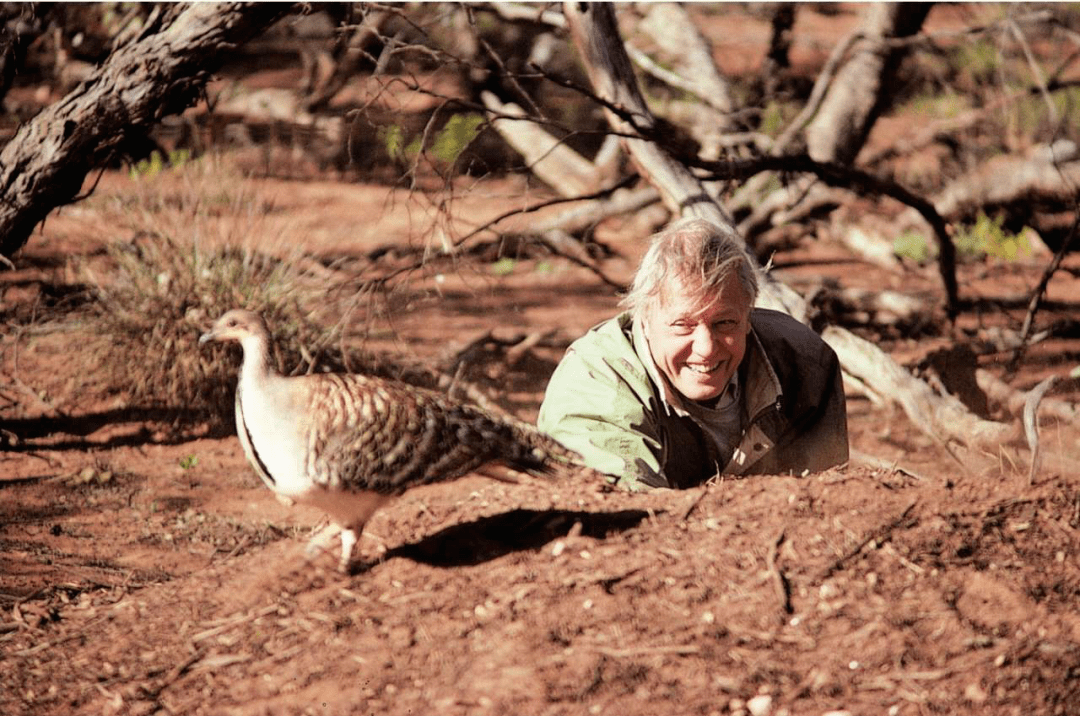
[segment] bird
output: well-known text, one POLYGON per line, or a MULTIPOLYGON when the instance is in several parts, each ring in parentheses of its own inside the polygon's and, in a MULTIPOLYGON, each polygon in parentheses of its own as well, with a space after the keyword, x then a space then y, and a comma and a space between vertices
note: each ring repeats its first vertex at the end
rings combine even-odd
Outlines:
MULTIPOLYGON (((473 473, 515 483, 522 473, 548 479, 584 468, 579 455, 525 422, 495 414, 449 395, 398 381, 356 373, 322 373, 283 377, 273 365, 271 331, 260 313, 235 308, 222 315, 198 342, 238 342, 244 351, 235 398, 236 430, 247 459, 264 484, 284 501, 312 505, 322 510, 341 531, 340 571, 350 572, 355 548, 366 523, 377 510, 412 487, 451 480, 473 473)), ((312 553, 318 534, 307 548, 312 553)))

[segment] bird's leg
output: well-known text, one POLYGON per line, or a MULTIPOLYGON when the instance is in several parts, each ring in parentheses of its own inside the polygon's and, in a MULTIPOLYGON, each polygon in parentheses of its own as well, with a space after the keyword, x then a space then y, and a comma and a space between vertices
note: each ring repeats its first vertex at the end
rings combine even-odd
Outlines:
POLYGON ((310 539, 305 549, 305 556, 308 561, 312 561, 321 554, 329 550, 331 546, 333 539, 341 528, 339 525, 333 522, 329 522, 314 533, 310 539))
POLYGON ((361 528, 343 528, 341 530, 341 545, 342 549, 339 567, 340 571, 347 574, 349 573, 355 548, 358 541, 361 528))

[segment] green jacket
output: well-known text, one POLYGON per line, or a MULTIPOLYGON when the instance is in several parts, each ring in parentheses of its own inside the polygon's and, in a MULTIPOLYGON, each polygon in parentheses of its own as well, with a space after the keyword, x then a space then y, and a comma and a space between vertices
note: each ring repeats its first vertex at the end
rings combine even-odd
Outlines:
POLYGON ((785 314, 761 308, 752 311, 746 354, 739 370, 743 434, 730 460, 722 467, 711 459, 704 432, 690 416, 665 402, 658 384, 660 380, 639 325, 627 312, 598 325, 573 343, 550 379, 537 421, 539 428, 580 454, 592 468, 612 476, 619 485, 633 490, 654 487, 687 488, 720 474, 773 474, 822 470, 848 460, 846 409, 840 366, 835 354, 814 331, 785 314))

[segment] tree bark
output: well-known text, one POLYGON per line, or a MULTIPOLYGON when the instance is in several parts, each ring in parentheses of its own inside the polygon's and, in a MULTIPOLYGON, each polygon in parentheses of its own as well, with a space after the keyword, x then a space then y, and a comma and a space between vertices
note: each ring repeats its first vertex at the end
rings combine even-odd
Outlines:
POLYGON ((790 69, 790 60, 789 56, 798 5, 793 2, 778 2, 770 7, 771 36, 769 49, 762 65, 761 73, 763 93, 766 98, 773 97, 781 86, 784 76, 790 69))
POLYGON ((720 131, 728 131, 732 129, 730 116, 735 106, 730 86, 713 60, 712 49, 709 42, 695 25, 686 8, 678 3, 663 2, 650 5, 646 16, 639 26, 639 30, 646 31, 673 61, 676 74, 691 81, 694 93, 702 97, 704 102, 719 113, 720 131))
POLYGON ((0 255, 9 256, 26 244, 34 228, 56 207, 75 200, 88 173, 121 153, 126 143, 142 138, 163 116, 181 112, 194 103, 227 54, 292 10, 291 3, 195 3, 183 8, 160 32, 142 36, 114 52, 90 78, 21 127, 0 155, 0 255))
POLYGON ((918 32, 930 9, 932 3, 875 3, 868 6, 861 31, 862 37, 854 46, 852 55, 839 71, 813 121, 806 131, 808 154, 818 161, 846 164, 853 162, 889 96, 888 87, 893 80, 905 50, 882 42, 886 39, 909 36, 918 32))

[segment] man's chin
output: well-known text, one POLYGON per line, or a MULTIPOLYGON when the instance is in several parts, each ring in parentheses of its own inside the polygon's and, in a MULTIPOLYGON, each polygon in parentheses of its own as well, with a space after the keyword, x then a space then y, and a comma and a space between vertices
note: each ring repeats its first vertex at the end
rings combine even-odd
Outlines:
POLYGON ((688 399, 697 402, 707 402, 713 400, 722 394, 726 382, 718 386, 713 384, 711 380, 708 384, 698 380, 683 380, 677 388, 682 395, 688 399))

